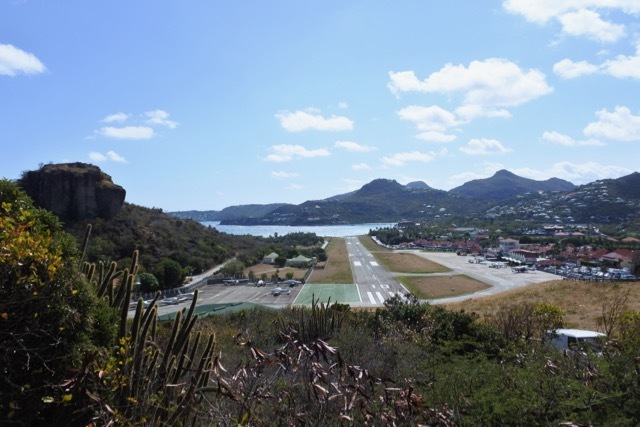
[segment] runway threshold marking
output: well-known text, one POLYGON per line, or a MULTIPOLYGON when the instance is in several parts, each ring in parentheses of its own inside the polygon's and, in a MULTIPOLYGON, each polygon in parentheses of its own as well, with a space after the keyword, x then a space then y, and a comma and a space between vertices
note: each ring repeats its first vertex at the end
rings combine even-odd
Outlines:
POLYGON ((373 304, 377 304, 377 303, 372 293, 373 292, 367 292, 367 294, 372 305, 373 304))
POLYGON ((360 267, 361 266, 361 262, 357 261, 354 261, 354 266, 360 267))
POLYGON ((380 303, 384 303, 385 299, 381 293, 380 292, 376 292, 376 294, 380 301, 380 303))
POLYGON ((376 267, 380 265, 378 263, 374 261, 370 261, 370 263, 371 265, 376 267))

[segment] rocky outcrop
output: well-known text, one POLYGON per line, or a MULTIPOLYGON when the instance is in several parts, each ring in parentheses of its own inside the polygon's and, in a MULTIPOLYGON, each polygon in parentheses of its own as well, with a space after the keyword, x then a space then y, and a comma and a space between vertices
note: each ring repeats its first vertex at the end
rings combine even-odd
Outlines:
POLYGON ((74 221, 95 218, 102 218, 109 219, 116 215, 124 203, 126 192, 122 187, 113 183, 111 177, 103 172, 96 166, 83 163, 69 163, 65 164, 48 164, 35 171, 26 172, 20 181, 20 185, 36 204, 54 213, 64 221, 74 221))

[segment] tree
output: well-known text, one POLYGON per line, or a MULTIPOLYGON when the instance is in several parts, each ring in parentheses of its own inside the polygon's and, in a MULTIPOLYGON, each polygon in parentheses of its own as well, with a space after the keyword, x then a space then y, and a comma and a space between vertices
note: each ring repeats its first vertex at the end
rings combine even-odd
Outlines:
POLYGON ((285 266, 287 259, 285 256, 278 256, 275 261, 275 265, 280 268, 282 268, 285 266))
POLYGON ((175 261, 168 258, 163 258, 156 265, 153 270, 153 274, 157 277, 162 289, 172 288, 181 284, 183 277, 182 267, 175 261))
POLYGON ((80 395, 68 392, 60 386, 71 367, 79 365, 82 354, 92 348, 91 340, 107 342, 113 340, 113 319, 103 301, 97 299, 94 289, 79 272, 77 258, 79 254, 75 240, 64 232, 58 219, 52 213, 34 207, 31 201, 18 187, 6 180, 0 180, 0 394, 0 424, 13 423, 26 425, 71 423, 71 418, 62 419, 63 412, 72 413, 83 405, 86 394, 80 395))
POLYGON ((222 269, 222 273, 223 273, 225 277, 235 277, 242 276, 243 272, 246 267, 244 263, 238 260, 236 260, 227 263, 222 269))
POLYGON ((137 275, 140 283, 140 291, 145 292, 153 292, 157 291, 160 287, 159 281, 154 274, 148 272, 144 272, 137 275))

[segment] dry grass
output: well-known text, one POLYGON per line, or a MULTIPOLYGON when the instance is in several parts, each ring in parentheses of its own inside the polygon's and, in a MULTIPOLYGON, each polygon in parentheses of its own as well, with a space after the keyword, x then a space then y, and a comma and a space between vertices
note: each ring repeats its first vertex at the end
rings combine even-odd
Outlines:
POLYGON ((257 264, 250 267, 244 269, 244 274, 247 278, 249 271, 253 271, 253 272, 257 280, 260 278, 262 273, 266 273, 268 279, 271 279, 271 275, 277 271, 280 278, 285 278, 288 271, 294 273, 294 279, 298 280, 302 280, 307 272, 307 268, 297 268, 287 267, 279 268, 275 266, 267 264, 257 264))
POLYGON ((421 299, 434 299, 467 294, 483 290, 491 287, 484 283, 464 275, 446 275, 444 276, 399 276, 398 279, 415 295, 421 299))
POLYGON ((478 313, 482 318, 495 314, 500 307, 527 302, 536 303, 540 302, 553 304, 561 308, 565 313, 564 319, 568 327, 597 330, 597 319, 602 313, 603 304, 612 300, 617 293, 628 293, 628 308, 640 311, 640 282, 627 282, 618 284, 610 283, 576 282, 558 280, 535 285, 494 296, 484 297, 445 305, 450 309, 478 313))
POLYGON ((371 252, 391 252, 390 250, 379 245, 369 236, 359 236, 358 238, 360 243, 368 250, 371 252))
POLYGON ((328 258, 324 269, 317 269, 312 272, 307 281, 309 283, 328 283, 349 284, 353 283, 353 277, 349 260, 345 239, 341 238, 332 238, 326 249, 328 258))
POLYGON ((422 274, 446 272, 451 271, 450 269, 442 265, 422 257, 420 257, 412 253, 377 252, 374 255, 379 262, 392 272, 407 273, 422 274))

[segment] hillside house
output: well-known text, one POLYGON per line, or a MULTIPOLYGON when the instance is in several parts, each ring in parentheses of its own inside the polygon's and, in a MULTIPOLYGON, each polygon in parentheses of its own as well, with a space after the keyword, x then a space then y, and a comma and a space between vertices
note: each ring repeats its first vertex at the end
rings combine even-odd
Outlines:
POLYGON ((636 254, 635 251, 630 250, 626 249, 619 249, 617 250, 606 254, 602 256, 600 260, 604 265, 618 267, 628 267, 632 265, 633 259, 636 254))
POLYGON ((503 253, 506 253, 519 249, 519 240, 515 239, 505 238, 500 238, 499 242, 499 246, 503 253))
POLYGON ((273 252, 263 257, 262 262, 264 264, 270 264, 272 265, 276 263, 276 259, 280 256, 277 253, 273 252))
POLYGON ((312 258, 308 258, 302 255, 300 255, 296 257, 291 259, 287 259, 286 263, 284 264, 287 266, 293 267, 304 268, 309 267, 309 266, 313 260, 312 258))

